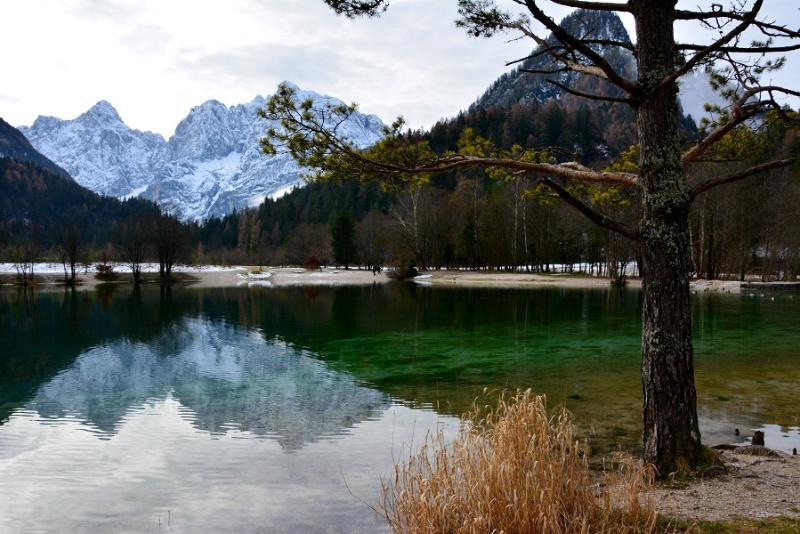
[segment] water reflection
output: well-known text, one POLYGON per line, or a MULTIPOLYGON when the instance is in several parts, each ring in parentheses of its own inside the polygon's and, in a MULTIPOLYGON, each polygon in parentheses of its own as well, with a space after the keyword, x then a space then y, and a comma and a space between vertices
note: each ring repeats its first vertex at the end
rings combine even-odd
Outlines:
POLYGON ((455 426, 456 421, 427 410, 396 405, 387 394, 363 385, 348 373, 329 369, 317 356, 273 336, 267 340, 260 330, 223 320, 221 314, 201 312, 194 294, 183 300, 164 294, 136 292, 110 299, 76 293, 61 295, 5 295, 2 336, 10 343, 2 355, 0 398, 8 414, 0 429, 0 531, 47 531, 55 524, 65 531, 169 531, 372 532, 386 527, 361 500, 374 505, 380 490, 379 475, 390 473, 394 459, 406 453, 415 433, 455 426))
POLYGON ((377 417, 389 404, 387 396, 375 390, 359 386, 351 376, 329 370, 318 360, 280 341, 266 342, 260 333, 239 328, 228 323, 195 317, 180 320, 146 343, 124 340, 88 350, 77 357, 74 363, 41 387, 26 408, 46 418, 77 418, 107 435, 116 432, 131 408, 142 406, 150 399, 163 399, 168 395, 190 411, 188 419, 197 429, 217 433, 235 430, 273 438, 285 449, 297 449, 321 436, 339 434, 361 421, 377 417))
MULTIPOLYGON (((639 292, 633 291, 442 289, 400 285, 383 287, 184 290, 114 288, 101 291, 53 293, 0 291, 0 508, 0 531, 38 531, 59 522, 66 531, 228 530, 307 531, 373 531, 383 526, 351 492, 373 504, 379 492, 379 475, 389 473, 402 445, 441 425, 453 431, 456 415, 466 409, 484 388, 528 387, 547 394, 551 405, 566 402, 583 432, 601 452, 621 446, 636 451, 640 433, 639 292)), ((695 299, 694 317, 701 430, 707 444, 733 440, 734 429, 780 428, 782 443, 794 442, 799 421, 795 386, 800 378, 800 345, 796 328, 800 313, 800 299, 708 297, 695 299)))

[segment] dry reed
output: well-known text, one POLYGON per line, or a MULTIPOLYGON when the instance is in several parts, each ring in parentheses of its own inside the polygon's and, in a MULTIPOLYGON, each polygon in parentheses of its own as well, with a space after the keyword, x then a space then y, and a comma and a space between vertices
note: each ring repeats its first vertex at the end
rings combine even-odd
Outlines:
POLYGON ((476 407, 466 414, 457 438, 448 444, 441 433, 428 436, 418 452, 396 466, 394 480, 385 483, 381 506, 393 531, 405 533, 501 533, 650 532, 655 531, 656 517, 650 491, 652 471, 630 457, 617 457, 612 468, 600 473, 589 470, 586 445, 577 440, 569 413, 563 408, 552 417, 548 415, 545 398, 527 391, 518 391, 510 400, 501 396, 495 407, 476 407))

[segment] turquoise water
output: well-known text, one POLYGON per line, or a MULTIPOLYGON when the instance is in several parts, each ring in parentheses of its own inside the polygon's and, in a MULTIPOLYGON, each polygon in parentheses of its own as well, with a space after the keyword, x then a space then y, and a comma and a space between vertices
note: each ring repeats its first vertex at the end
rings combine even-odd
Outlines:
MULTIPOLYGON (((380 479, 431 429, 455 430, 457 418, 485 389, 529 387, 548 395, 549 404, 567 403, 580 428, 599 453, 621 447, 635 452, 639 437, 641 386, 638 375, 639 295, 637 291, 535 289, 446 289, 399 285, 340 288, 174 289, 120 287, 93 292, 0 292, 0 531, 71 531, 166 531, 373 532, 384 524, 370 509, 380 494, 380 479)), ((782 449, 797 441, 800 364, 800 299, 789 293, 761 296, 698 296, 694 302, 699 407, 704 440, 709 444, 734 441, 735 427, 747 436, 755 427, 768 429, 768 444, 782 449)))

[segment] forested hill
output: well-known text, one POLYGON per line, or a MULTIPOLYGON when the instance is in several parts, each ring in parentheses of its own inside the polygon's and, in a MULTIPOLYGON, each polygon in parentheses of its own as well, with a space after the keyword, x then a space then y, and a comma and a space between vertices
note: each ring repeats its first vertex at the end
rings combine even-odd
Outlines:
MULTIPOLYGON (((453 118, 440 121, 427 133, 417 132, 429 139, 433 148, 439 151, 455 149, 457 141, 465 127, 469 127, 501 148, 507 149, 516 144, 528 148, 551 147, 559 158, 590 164, 614 159, 623 151, 636 142, 635 116, 631 108, 624 104, 593 100, 574 96, 560 86, 586 93, 620 97, 620 90, 598 78, 571 72, 560 72, 559 64, 540 46, 530 57, 496 80, 468 110, 453 118)), ((560 25, 572 34, 585 35, 604 43, 589 45, 628 78, 636 78, 636 66, 633 56, 625 47, 632 43, 619 17, 613 13, 578 9, 563 19, 560 25), (611 41, 622 46, 610 46, 611 41)), ((696 126, 692 118, 680 113, 679 120, 681 131, 688 140, 696 135, 696 126)), ((551 35, 546 42, 555 43, 551 35)))
POLYGON ((78 228, 84 242, 96 248, 102 248, 108 242, 118 242, 121 223, 132 215, 151 215, 158 212, 157 206, 151 202, 138 199, 123 201, 98 195, 82 187, 69 177, 42 168, 30 162, 1 157, 0 162, 0 248, 22 240, 33 238, 39 246, 47 248, 57 243, 66 228, 73 227, 78 228))
MULTIPOLYGON (((473 105, 472 109, 496 106, 508 108, 517 104, 543 103, 551 99, 573 98, 565 90, 546 80, 552 80, 570 88, 590 92, 598 92, 611 96, 621 96, 617 88, 594 77, 582 75, 571 71, 559 72, 561 65, 540 46, 527 58, 510 71, 498 78, 473 105), (526 71, 537 71, 543 74, 532 74, 526 71)), ((591 39, 604 42, 604 44, 589 44, 591 48, 602 56, 619 72, 630 78, 636 78, 636 66, 631 52, 620 46, 611 46, 606 42, 615 42, 630 46, 631 40, 621 20, 615 13, 579 9, 566 16, 559 24, 572 35, 587 35, 591 39)), ((557 40, 551 36, 547 40, 548 46, 557 45, 557 40)))
POLYGON ((36 150, 24 135, 18 130, 0 118, 0 156, 33 163, 41 168, 66 177, 68 173, 36 150))

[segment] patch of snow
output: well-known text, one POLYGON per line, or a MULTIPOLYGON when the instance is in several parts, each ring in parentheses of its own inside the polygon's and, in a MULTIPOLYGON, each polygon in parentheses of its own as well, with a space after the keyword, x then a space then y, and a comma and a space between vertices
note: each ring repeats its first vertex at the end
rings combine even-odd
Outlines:
MULTIPOLYGON (((208 265, 199 266, 189 265, 175 265, 172 272, 179 273, 199 273, 222 272, 238 272, 244 269, 243 267, 222 266, 208 265)), ((43 263, 34 264, 34 274, 63 274, 64 270, 60 263, 43 263)), ((109 264, 114 266, 114 273, 130 273, 131 269, 129 264, 118 262, 114 262, 109 264)), ((0 274, 16 274, 16 270, 13 263, 0 263, 0 274)), ((154 273, 159 271, 159 263, 144 263, 142 266, 142 272, 147 273, 154 273)), ((96 273, 96 263, 92 263, 89 268, 89 273, 93 274, 96 273)), ((84 270, 82 267, 77 271, 82 274, 84 270)))
POLYGON ((276 200, 280 198, 293 191, 294 189, 302 186, 302 182, 298 182, 286 185, 277 189, 268 195, 271 200, 276 200))

